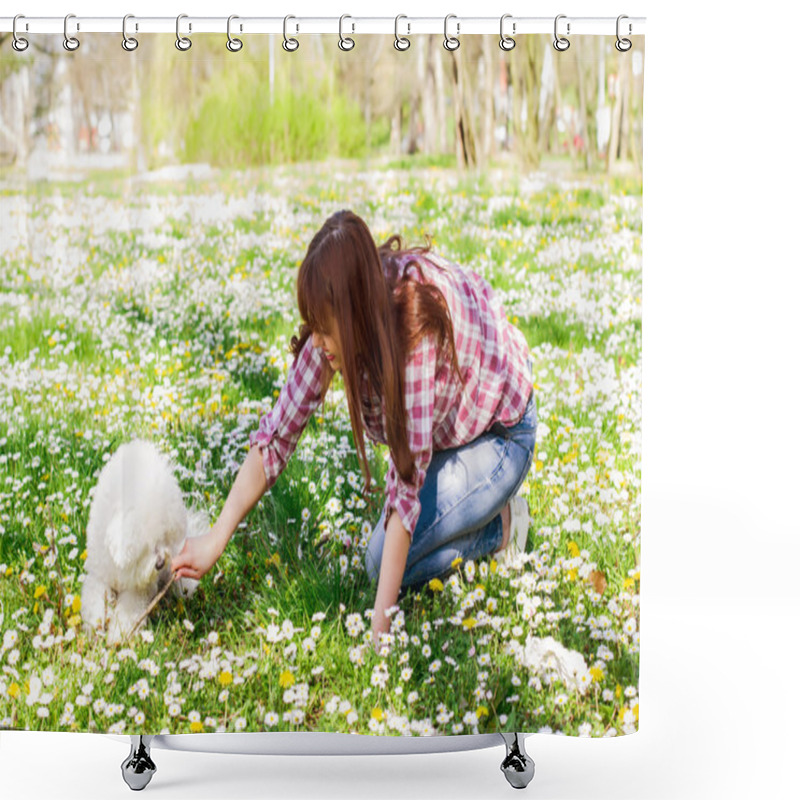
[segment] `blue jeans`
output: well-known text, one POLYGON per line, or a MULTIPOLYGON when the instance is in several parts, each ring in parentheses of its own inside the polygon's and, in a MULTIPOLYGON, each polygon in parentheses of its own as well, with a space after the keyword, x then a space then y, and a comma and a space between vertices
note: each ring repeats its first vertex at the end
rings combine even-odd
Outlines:
MULTIPOLYGON (((535 398, 533 392, 522 418, 514 427, 507 428, 498 424, 466 445, 433 453, 420 494, 421 512, 411 541, 401 587, 416 587, 449 571, 453 559, 474 560, 494 552, 502 544, 502 523, 500 513, 525 480, 533 459, 537 421, 535 398)), ((375 582, 379 575, 385 536, 385 521, 383 513, 372 533, 365 555, 365 565, 370 579, 375 582)))

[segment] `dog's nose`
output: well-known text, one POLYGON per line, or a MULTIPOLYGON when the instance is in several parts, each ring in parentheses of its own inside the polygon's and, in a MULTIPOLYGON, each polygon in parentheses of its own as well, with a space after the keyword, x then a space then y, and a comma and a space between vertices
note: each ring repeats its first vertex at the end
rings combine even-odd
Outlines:
POLYGON ((159 556, 156 562, 156 568, 157 570, 161 570, 164 566, 166 560, 164 555, 159 555, 159 556))

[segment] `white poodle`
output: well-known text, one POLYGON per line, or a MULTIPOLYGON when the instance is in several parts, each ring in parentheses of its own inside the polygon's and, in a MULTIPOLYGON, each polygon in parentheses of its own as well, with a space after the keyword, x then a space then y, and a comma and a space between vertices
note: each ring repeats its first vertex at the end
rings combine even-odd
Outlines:
MULTIPOLYGON (((185 507, 180 489, 167 460, 151 442, 134 440, 121 446, 102 469, 96 486, 88 520, 86 572, 81 599, 81 613, 85 630, 105 629, 108 643, 116 643, 130 633, 153 599, 171 578, 170 559, 179 553, 187 536, 196 536, 208 532, 208 521, 205 515, 185 507)), ((170 587, 180 596, 189 598, 199 581, 181 577, 170 587)))

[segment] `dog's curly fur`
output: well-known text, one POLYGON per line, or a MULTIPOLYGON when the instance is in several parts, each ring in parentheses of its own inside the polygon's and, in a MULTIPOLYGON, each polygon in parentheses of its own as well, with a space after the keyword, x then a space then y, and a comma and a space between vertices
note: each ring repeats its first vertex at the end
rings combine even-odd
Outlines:
MULTIPOLYGON (((150 603, 171 578, 170 559, 179 553, 186 538, 208 532, 208 520, 204 514, 186 508, 180 489, 167 460, 151 442, 134 440, 121 446, 101 470, 91 506, 87 528, 86 574, 81 595, 81 614, 85 630, 105 631, 108 644, 118 642, 129 634, 150 603)), ((181 577, 171 587, 179 596, 190 597, 199 581, 181 577)))

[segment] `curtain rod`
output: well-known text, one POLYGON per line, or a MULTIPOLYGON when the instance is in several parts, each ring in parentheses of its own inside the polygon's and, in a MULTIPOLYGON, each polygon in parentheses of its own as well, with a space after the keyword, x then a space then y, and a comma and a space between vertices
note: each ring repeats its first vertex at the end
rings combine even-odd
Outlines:
MULTIPOLYGON (((235 17, 231 22, 231 32, 237 34, 283 34, 286 29, 291 34, 394 34, 409 36, 416 34, 445 34, 445 17, 360 17, 345 15, 340 21, 340 17, 235 17)), ((557 35, 615 35, 617 31, 617 17, 573 17, 559 14, 557 35)), ((448 36, 475 34, 500 34, 500 17, 461 17, 450 15, 447 25, 448 36)), ((122 33, 122 17, 86 17, 70 14, 67 24, 69 36, 83 33, 122 33)), ((556 17, 517 17, 505 15, 503 30, 506 36, 529 34, 554 34, 556 17)), ((185 36, 197 33, 227 33, 229 17, 202 17, 181 14, 180 35, 185 36)), ((126 25, 127 35, 146 33, 176 33, 177 17, 143 17, 129 16, 126 25)), ((18 34, 65 33, 65 17, 35 17, 19 16, 16 28, 18 34)), ((626 36, 645 34, 645 17, 622 17, 619 34, 626 36)), ((14 17, 0 17, 0 32, 12 32, 14 17)))

